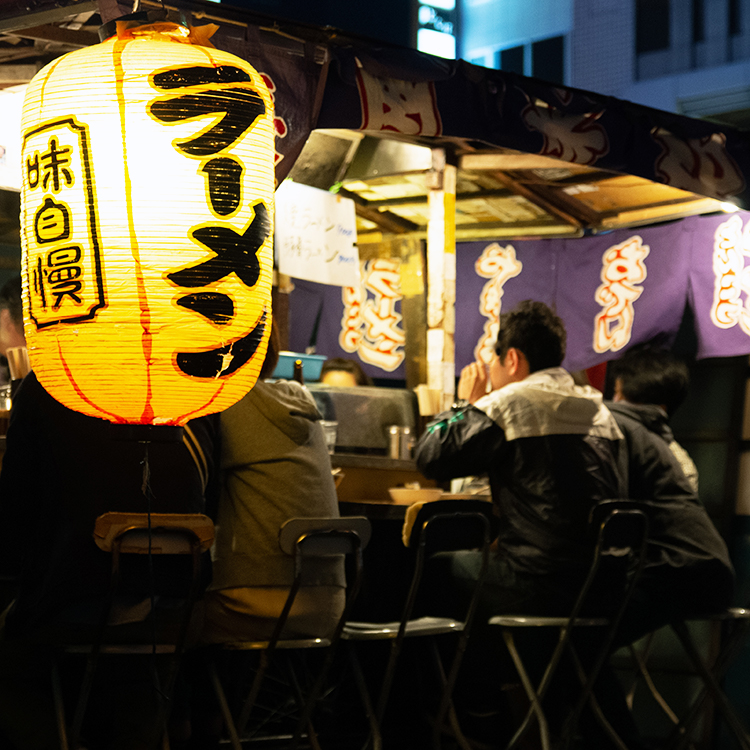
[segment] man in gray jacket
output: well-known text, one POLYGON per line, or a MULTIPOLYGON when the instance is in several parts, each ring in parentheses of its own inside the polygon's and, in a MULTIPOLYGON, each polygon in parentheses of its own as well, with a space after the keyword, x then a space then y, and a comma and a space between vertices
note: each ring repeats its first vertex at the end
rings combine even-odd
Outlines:
MULTIPOLYGON (((207 642, 230 642, 234 640, 269 639, 294 579, 294 561, 279 549, 278 537, 281 524, 293 517, 338 516, 338 506, 329 457, 316 403, 308 390, 295 381, 266 382, 278 359, 278 341, 274 325, 267 355, 257 383, 242 399, 221 414, 221 489, 217 513, 217 532, 213 551, 213 578, 206 597, 206 622, 202 639, 207 642)), ((343 609, 345 596, 343 560, 311 561, 308 567, 309 576, 297 596, 284 632, 284 638, 327 637, 334 630, 343 609)))

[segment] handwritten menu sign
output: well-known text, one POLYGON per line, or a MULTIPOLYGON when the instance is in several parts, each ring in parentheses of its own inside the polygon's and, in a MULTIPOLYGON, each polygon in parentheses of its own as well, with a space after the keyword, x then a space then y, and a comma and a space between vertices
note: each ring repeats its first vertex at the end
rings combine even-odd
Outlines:
POLYGON ((275 243, 279 271, 293 277, 335 286, 354 286, 360 283, 359 257, 356 242, 356 221, 353 201, 316 188, 286 180, 280 185, 275 194, 276 210, 275 243))

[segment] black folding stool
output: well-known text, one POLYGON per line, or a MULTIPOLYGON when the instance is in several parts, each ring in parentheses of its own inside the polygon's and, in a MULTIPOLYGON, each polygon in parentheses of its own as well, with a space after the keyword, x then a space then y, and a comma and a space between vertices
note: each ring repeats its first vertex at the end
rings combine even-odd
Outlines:
MULTIPOLYGON (((61 750, 78 748, 79 739, 100 654, 136 655, 153 654, 171 654, 168 669, 161 691, 167 703, 171 698, 195 603, 201 589, 201 556, 212 546, 214 535, 214 525, 210 518, 201 514, 143 513, 128 513, 110 512, 97 517, 94 529, 94 540, 100 549, 111 553, 110 585, 102 606, 94 636, 89 643, 72 643, 60 645, 60 654, 85 654, 87 658, 85 671, 79 692, 73 721, 69 728, 66 721, 58 662, 58 658, 53 658, 52 669, 53 695, 61 750), (145 631, 142 640, 136 643, 109 641, 108 625, 113 606, 116 602, 121 578, 121 556, 130 554, 164 556, 187 555, 192 556, 192 575, 188 592, 181 602, 181 614, 169 640, 156 640, 145 631)), ((161 718, 166 730, 167 711, 161 718)))
POLYGON ((750 750, 750 734, 747 727, 723 691, 721 682, 745 642, 750 630, 750 610, 742 608, 729 608, 721 612, 703 617, 690 617, 685 620, 673 622, 670 626, 677 636, 697 675, 702 681, 703 689, 683 717, 678 720, 668 740, 668 747, 678 750, 682 750, 690 744, 692 730, 700 717, 704 717, 712 704, 725 722, 742 750, 750 750), (689 627, 690 622, 705 622, 721 627, 724 632, 718 652, 713 658, 707 659, 702 655, 689 627))
POLYGON ((378 750, 382 748, 382 726, 403 643, 406 638, 429 638, 433 663, 437 673, 441 694, 437 715, 433 718, 433 747, 437 750, 441 747, 444 720, 447 715, 456 740, 464 750, 469 750, 470 746, 458 724, 452 704, 452 692, 466 647, 484 579, 488 568, 490 544, 496 533, 496 519, 491 501, 468 500, 441 500, 416 504, 408 509, 403 536, 404 543, 416 552, 410 587, 399 622, 347 622, 341 637, 347 642, 349 659, 370 727, 370 733, 366 745, 378 750), (439 617, 411 618, 420 587, 424 565, 429 554, 440 550, 481 549, 483 561, 479 578, 465 616, 462 620, 439 617), (391 648, 378 696, 377 705, 373 703, 356 650, 357 642, 390 640, 391 648), (459 634, 456 650, 447 676, 434 636, 450 633, 459 634))
POLYGON ((322 665, 307 695, 303 695, 298 678, 290 661, 285 661, 292 697, 299 710, 299 717, 287 746, 292 750, 298 746, 307 727, 309 741, 314 748, 320 748, 311 719, 313 711, 326 681, 345 622, 359 589, 362 571, 362 551, 369 541, 371 531, 370 522, 364 517, 331 518, 295 518, 283 523, 279 533, 279 544, 283 552, 294 558, 295 574, 288 596, 268 641, 239 641, 221 645, 223 649, 231 651, 260 651, 260 663, 249 690, 238 712, 233 716, 214 661, 208 663, 214 690, 220 705, 233 750, 241 750, 247 726, 259 696, 272 659, 276 654, 311 649, 327 649, 322 665), (345 608, 333 633, 330 638, 291 639, 282 637, 284 628, 302 582, 306 561, 313 558, 338 556, 351 555, 354 561, 354 573, 348 584, 345 608))
POLYGON ((561 747, 566 749, 572 741, 583 709, 589 703, 603 729, 621 750, 628 750, 602 713, 592 691, 597 677, 609 654, 617 628, 630 599, 645 561, 648 526, 647 516, 637 503, 629 501, 603 501, 592 509, 591 524, 596 533, 596 541, 590 569, 569 615, 558 617, 503 615, 492 617, 488 624, 500 627, 502 634, 530 703, 526 715, 508 744, 506 750, 516 747, 536 718, 543 750, 551 750, 550 734, 542 703, 561 660, 566 652, 570 655, 582 687, 576 703, 562 730, 561 747), (558 639, 538 685, 533 685, 515 643, 514 630, 520 628, 553 628, 558 630, 558 639), (579 628, 592 628, 598 630, 599 644, 593 663, 586 671, 572 641, 573 631, 579 628), (609 600, 617 603, 605 617, 590 617, 587 613, 598 610, 596 599, 605 591, 609 600))

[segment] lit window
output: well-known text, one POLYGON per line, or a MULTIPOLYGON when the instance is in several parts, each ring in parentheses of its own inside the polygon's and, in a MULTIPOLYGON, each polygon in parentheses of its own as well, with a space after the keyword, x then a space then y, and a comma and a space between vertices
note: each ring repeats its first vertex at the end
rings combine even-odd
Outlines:
POLYGON ((428 5, 432 7, 451 11, 455 9, 455 0, 420 0, 422 5, 428 5))
POLYGON ((512 72, 522 75, 524 74, 524 46, 517 46, 512 48, 507 49, 500 51, 500 68, 505 71, 512 72))
POLYGON ((451 59, 455 59, 456 49, 456 41, 453 35, 428 29, 420 29, 418 32, 417 45, 418 50, 441 57, 451 59))
POLYGON ((728 15, 728 31, 731 36, 736 36, 742 34, 741 9, 739 0, 729 0, 728 15))
POLYGON ((532 75, 549 82, 563 84, 564 80, 564 40, 563 36, 557 36, 532 43, 532 75))

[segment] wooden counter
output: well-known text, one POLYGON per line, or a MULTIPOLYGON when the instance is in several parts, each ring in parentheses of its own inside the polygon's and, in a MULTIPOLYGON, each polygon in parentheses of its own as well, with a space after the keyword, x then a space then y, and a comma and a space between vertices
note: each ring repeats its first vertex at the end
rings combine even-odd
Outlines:
MULTIPOLYGON (((409 505, 395 503, 391 501, 369 500, 361 500, 351 501, 339 500, 339 507, 342 515, 347 516, 363 515, 372 520, 404 520, 409 505)), ((488 496, 466 494, 458 494, 444 493, 440 499, 445 500, 483 500, 490 503, 492 499, 488 496)))
POLYGON ((422 487, 436 487, 440 485, 433 480, 426 479, 418 470, 413 460, 392 459, 384 456, 335 453, 331 457, 332 468, 341 468, 344 477, 337 489, 339 500, 343 502, 356 502, 361 500, 390 501, 388 489, 417 481, 422 487))

